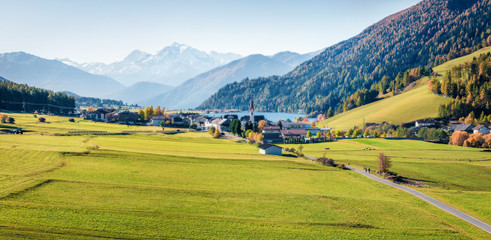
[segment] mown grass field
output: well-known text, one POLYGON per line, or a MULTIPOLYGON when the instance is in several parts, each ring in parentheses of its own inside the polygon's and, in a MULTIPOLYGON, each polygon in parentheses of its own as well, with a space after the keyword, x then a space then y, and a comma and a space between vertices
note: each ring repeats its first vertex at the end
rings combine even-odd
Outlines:
MULTIPOLYGON (((162 134, 95 136, 5 135, 0 136, 0 239, 97 239, 101 238, 174 239, 415 239, 481 239, 489 237, 485 232, 410 195, 370 180, 353 172, 319 165, 310 161, 289 157, 259 155, 255 146, 222 139, 212 139, 207 133, 183 133, 172 135, 162 134)), ((356 149, 365 143, 350 144, 339 142, 340 149, 356 149)), ((306 149, 315 153, 316 145, 306 145, 306 149)), ((344 157, 349 158, 350 151, 344 157)), ((479 184, 470 184, 478 188, 479 184)))
MULTIPOLYGON (((388 122, 395 124, 404 123, 426 118, 433 118, 438 116, 438 109, 441 104, 447 103, 451 99, 435 95, 428 90, 428 77, 419 80, 417 87, 401 94, 380 100, 376 102, 359 107, 337 115, 319 123, 319 126, 334 128, 342 130, 347 130, 355 126, 360 127, 363 125, 363 118, 365 118, 365 122, 377 123, 388 122)), ((481 54, 491 52, 491 47, 487 47, 466 56, 452 60, 434 68, 433 71, 443 76, 451 67, 472 61, 473 57, 477 57, 481 54)))
MULTIPOLYGON (((376 171, 378 167, 378 154, 382 152, 391 157, 392 161, 391 171, 396 172, 398 175, 414 179, 427 185, 416 189, 449 204, 458 209, 491 224, 491 153, 483 152, 479 149, 468 148, 409 140, 371 139, 341 140, 337 142, 303 145, 305 154, 319 157, 324 155, 337 161, 361 168, 370 168, 376 171), (376 150, 363 150, 368 147, 376 150)), ((298 145, 284 145, 288 147, 298 148, 298 145)))
POLYGON ((101 122, 95 122, 88 120, 84 120, 81 118, 74 118, 75 122, 69 122, 67 117, 63 117, 46 115, 37 115, 34 118, 34 114, 12 113, 3 113, 14 118, 15 122, 14 124, 4 123, 0 123, 0 131, 3 130, 21 128, 27 132, 25 133, 66 133, 70 131, 106 131, 112 133, 126 131, 158 131, 163 129, 161 127, 151 126, 129 126, 121 124, 113 124, 101 122), (39 117, 44 117, 47 121, 43 123, 38 120, 39 117))
POLYGON ((319 123, 319 125, 342 130, 353 128, 354 126, 361 127, 363 126, 363 121, 373 123, 391 122, 394 124, 404 123, 426 118, 437 117, 438 113, 438 107, 442 104, 450 101, 450 99, 432 94, 428 89, 426 82, 425 84, 407 92, 372 103, 362 106, 340 114, 319 123))

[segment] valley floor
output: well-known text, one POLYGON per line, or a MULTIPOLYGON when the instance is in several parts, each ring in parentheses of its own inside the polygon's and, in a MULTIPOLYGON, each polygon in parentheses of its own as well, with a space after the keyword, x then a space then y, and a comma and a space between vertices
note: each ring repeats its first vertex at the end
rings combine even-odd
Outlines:
MULTIPOLYGON (((314 162, 289 156, 268 156, 259 154, 256 146, 235 142, 231 139, 214 139, 205 133, 109 135, 54 136, 49 133, 77 130, 108 129, 113 132, 122 131, 126 126, 86 122, 70 123, 63 117, 48 117, 48 123, 40 124, 30 114, 15 114, 16 123, 2 127, 20 127, 28 131, 23 135, 0 135, 0 239, 97 239, 101 238, 140 239, 347 239, 480 239, 490 238, 487 233, 411 195, 367 178, 353 171, 322 166, 314 162)), ((380 150, 393 157, 393 170, 401 175, 422 181, 429 186, 418 189, 488 223, 491 215, 489 202, 491 177, 488 154, 472 149, 418 142, 371 139, 354 140, 305 145, 304 152, 318 157, 324 153, 338 161, 356 166, 376 168, 376 156, 380 150), (363 151, 368 146, 379 151, 363 151)), ((153 130, 142 126, 140 130, 153 130)))
MULTIPOLYGON (((206 133, 185 133, 173 135, 157 134, 117 136, 53 136, 31 135, 0 135, 1 170, 0 177, 0 239, 48 239, 57 238, 82 239, 105 238, 177 238, 222 239, 226 238, 261 239, 354 239, 479 239, 490 237, 485 232, 410 195, 366 178, 354 172, 326 167, 302 159, 258 154, 255 146, 219 139, 211 139, 206 133)), ((489 195, 486 183, 474 183, 483 196, 479 197, 473 192, 474 203, 482 203, 471 210, 489 221, 489 204, 485 200, 489 195)), ((465 200, 455 197, 457 204, 465 200)))

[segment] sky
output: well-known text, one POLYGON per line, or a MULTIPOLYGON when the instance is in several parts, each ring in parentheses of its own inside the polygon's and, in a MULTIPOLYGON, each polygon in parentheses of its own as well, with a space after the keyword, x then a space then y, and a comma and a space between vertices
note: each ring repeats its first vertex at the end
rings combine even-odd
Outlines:
POLYGON ((246 55, 258 53, 269 55, 282 51, 290 51, 305 53, 322 49, 354 36, 367 27, 390 15, 416 4, 419 0, 246 0, 239 1, 229 0, 220 1, 190 0, 61 0, 0 0, 0 52, 24 51, 47 59, 68 58, 78 62, 103 62, 108 63, 121 60, 135 49, 153 53, 175 42, 185 44, 204 51, 231 52, 246 55))

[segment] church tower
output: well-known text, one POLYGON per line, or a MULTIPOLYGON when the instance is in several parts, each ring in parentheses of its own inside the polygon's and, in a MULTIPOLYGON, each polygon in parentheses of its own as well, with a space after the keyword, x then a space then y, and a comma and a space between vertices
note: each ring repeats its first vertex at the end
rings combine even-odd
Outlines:
POLYGON ((253 123, 254 123, 254 106, 252 97, 251 96, 250 107, 250 122, 253 123))

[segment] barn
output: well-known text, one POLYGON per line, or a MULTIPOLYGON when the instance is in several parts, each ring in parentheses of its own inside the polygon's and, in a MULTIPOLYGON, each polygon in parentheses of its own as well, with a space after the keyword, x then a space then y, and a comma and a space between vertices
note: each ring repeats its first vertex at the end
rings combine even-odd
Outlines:
POLYGON ((259 146, 258 145, 259 151, 259 153, 263 154, 272 155, 282 155, 282 148, 278 146, 273 144, 266 143, 259 146))

